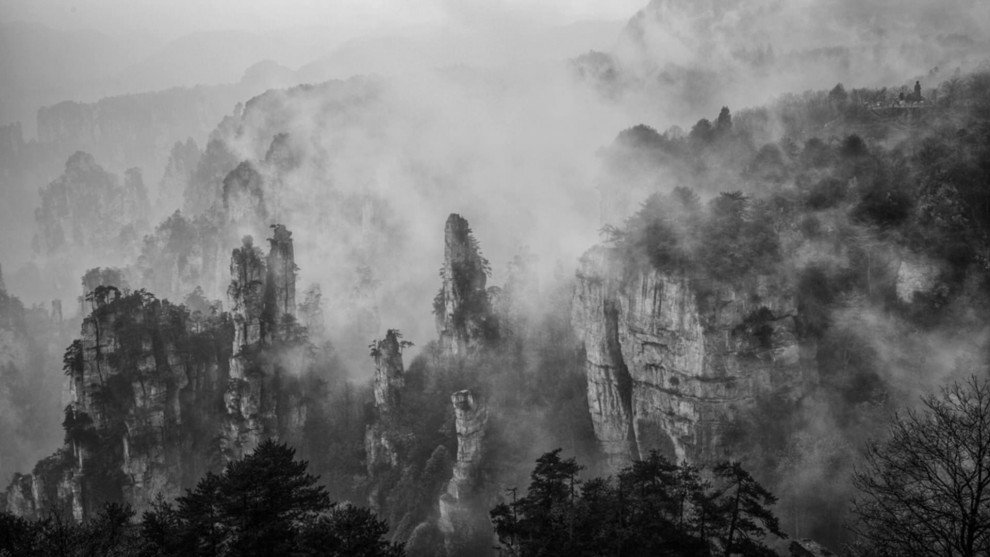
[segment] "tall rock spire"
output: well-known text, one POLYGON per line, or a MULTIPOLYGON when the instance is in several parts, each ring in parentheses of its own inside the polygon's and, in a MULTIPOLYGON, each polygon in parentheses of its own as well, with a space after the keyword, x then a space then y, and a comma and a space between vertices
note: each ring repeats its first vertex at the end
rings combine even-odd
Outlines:
POLYGON ((494 339, 498 334, 498 327, 491 309, 491 304, 486 287, 489 263, 481 254, 478 244, 466 220, 457 214, 451 214, 445 224, 445 238, 444 262, 441 272, 442 286, 434 301, 434 309, 441 350, 447 355, 466 355, 484 341, 494 339))
POLYGON ((395 329, 388 329, 385 338, 378 342, 372 351, 372 356, 375 362, 376 368, 374 391, 376 406, 380 409, 387 411, 393 410, 398 403, 399 391, 404 384, 401 334, 395 329))
POLYGON ((484 441, 487 429, 489 415, 487 406, 482 398, 473 390, 462 390, 451 394, 457 437, 457 456, 452 475, 444 493, 440 496, 438 528, 443 533, 447 554, 453 555, 483 550, 490 545, 483 534, 490 526, 486 510, 479 513, 479 509, 487 509, 487 505, 479 504, 479 470, 484 454, 484 441), (477 548, 471 547, 483 542, 482 546, 477 548))
POLYGON ((376 416, 375 421, 367 428, 365 437, 366 463, 369 474, 380 468, 397 465, 398 455, 390 436, 388 426, 389 418, 398 411, 400 389, 404 386, 404 370, 402 356, 402 348, 409 343, 400 340, 402 335, 395 329, 389 329, 384 339, 371 343, 371 354, 376 366, 374 385, 374 392, 376 416))
POLYGON ((283 225, 276 223, 273 227, 273 237, 269 239, 270 251, 267 260, 266 304, 273 327, 273 331, 278 331, 285 321, 286 316, 295 317, 296 307, 295 297, 296 291, 295 285, 297 268, 294 262, 293 242, 290 231, 283 225))
POLYGON ((242 247, 233 251, 231 263, 231 284, 227 291, 231 301, 235 332, 233 354, 230 364, 230 379, 224 398, 227 417, 222 427, 221 450, 226 459, 237 459, 254 449, 262 439, 278 436, 279 424, 275 382, 279 373, 277 359, 256 357, 261 350, 271 345, 273 340, 286 338, 287 327, 294 326, 296 269, 291 234, 282 224, 272 225, 273 231, 268 257, 263 259, 261 250, 255 247, 250 236, 244 238, 242 247))
POLYGON ((264 296, 267 273, 266 264, 260 249, 254 246, 252 237, 248 235, 242 239, 242 247, 234 250, 231 256, 230 270, 231 282, 228 288, 228 295, 232 305, 231 310, 235 324, 235 334, 234 349, 236 354, 243 347, 253 345, 261 341, 267 335, 264 317, 264 296))

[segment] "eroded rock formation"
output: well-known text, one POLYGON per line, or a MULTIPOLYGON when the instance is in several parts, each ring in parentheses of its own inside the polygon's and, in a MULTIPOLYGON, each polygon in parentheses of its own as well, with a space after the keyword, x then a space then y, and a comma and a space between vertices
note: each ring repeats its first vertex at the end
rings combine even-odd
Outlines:
MULTIPOLYGON (((159 493, 170 499, 227 460, 242 457, 263 439, 301 430, 308 413, 291 380, 300 374, 289 367, 306 365, 300 341, 304 336, 295 322, 295 272, 291 233, 278 224, 266 258, 248 237, 232 254, 230 295, 232 314, 195 312, 156 298, 146 292, 123 293, 115 286, 100 284, 85 296, 92 311, 83 321, 81 335, 66 352, 65 369, 70 382, 65 422, 65 447, 37 464, 32 474, 17 474, 6 493, 7 510, 23 516, 40 516, 54 509, 82 520, 96 513, 104 501, 126 502, 140 513, 159 493)), ((102 280, 106 274, 93 273, 93 280, 102 280)))
POLYGON ((134 244, 147 225, 149 206, 147 194, 139 170, 132 168, 126 172, 123 185, 118 176, 104 170, 89 153, 78 151, 67 159, 63 174, 40 191, 41 201, 35 215, 38 232, 33 241, 35 251, 44 254, 66 253, 70 249, 86 248, 108 256, 119 255, 116 251, 137 249, 134 244))
POLYGON ((463 390, 451 394, 451 401, 454 409, 457 438, 457 454, 452 476, 440 498, 438 527, 443 534, 448 554, 461 554, 466 545, 476 541, 483 528, 488 526, 486 506, 478 500, 480 496, 478 472, 484 455, 484 440, 489 417, 488 408, 479 395, 471 390, 463 390))
POLYGON ((441 270, 442 286, 434 301, 434 310, 441 351, 448 356, 468 355, 484 342, 497 336, 497 325, 491 309, 491 303, 486 286, 490 264, 481 254, 478 244, 466 220, 457 214, 451 214, 446 221, 444 239, 445 245, 443 266, 441 270))
POLYGON ((646 455, 654 449, 674 460, 705 458, 719 447, 720 425, 723 418, 752 401, 757 394, 807 381, 800 370, 813 367, 799 365, 801 354, 796 332, 796 305, 788 285, 773 277, 761 276, 740 281, 732 287, 716 287, 701 293, 683 273, 675 271, 627 269, 618 252, 598 246, 584 255, 580 263, 571 319, 585 350, 589 405, 595 431, 605 453, 617 465, 646 455))
POLYGON ((390 435, 391 419, 398 410, 400 392, 404 384, 404 370, 402 356, 403 343, 397 330, 391 328, 383 339, 372 344, 371 354, 376 367, 373 389, 374 393, 376 416, 374 421, 366 430, 365 444, 367 469, 370 474, 383 467, 398 465, 398 454, 390 435))
POLYGON ((230 366, 230 378, 224 398, 226 413, 221 436, 221 449, 226 460, 237 459, 250 452, 266 437, 277 437, 282 426, 279 422, 278 378, 284 371, 275 351, 291 343, 295 335, 295 290, 296 272, 291 234, 283 225, 273 225, 274 233, 267 258, 263 259, 261 251, 249 236, 244 238, 242 247, 233 251, 231 259, 231 282, 228 292, 235 329, 234 352, 230 366))
POLYGON ((70 403, 65 413, 65 447, 37 464, 32 474, 16 475, 7 492, 8 511, 25 516, 40 516, 51 510, 68 512, 79 521, 96 513, 104 500, 125 500, 141 513, 158 493, 171 498, 206 471, 216 456, 214 431, 209 427, 219 419, 216 409, 226 381, 231 333, 229 321, 222 317, 195 324, 185 309, 157 299, 144 292, 122 295, 115 287, 101 286, 89 297, 95 308, 83 321, 81 335, 66 351, 65 369, 70 385, 70 403))

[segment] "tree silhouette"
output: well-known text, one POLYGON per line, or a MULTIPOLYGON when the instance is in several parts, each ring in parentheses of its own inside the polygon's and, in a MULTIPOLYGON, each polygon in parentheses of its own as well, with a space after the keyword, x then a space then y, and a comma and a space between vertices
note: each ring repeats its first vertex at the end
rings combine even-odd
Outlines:
POLYGON ((160 501, 144 517, 141 531, 156 555, 231 555, 248 556, 301 555, 371 555, 402 556, 402 548, 380 540, 389 528, 368 511, 348 506, 341 509, 331 502, 325 488, 317 484, 318 478, 306 473, 307 462, 294 460, 295 450, 285 445, 269 440, 260 444, 253 454, 228 464, 222 474, 208 473, 194 488, 178 499, 176 507, 160 501))
POLYGON ((868 447, 865 463, 854 477, 854 484, 860 493, 854 502, 854 511, 861 521, 855 530, 882 555, 956 555, 965 557, 990 554, 990 383, 973 377, 964 383, 954 383, 939 394, 924 397, 922 411, 909 411, 894 417, 887 438, 868 447))
POLYGON ((704 473, 688 465, 675 465, 655 452, 620 471, 617 478, 596 478, 582 481, 575 478, 581 468, 574 459, 561 459, 559 449, 542 455, 537 461, 526 496, 518 499, 513 489, 511 501, 497 505, 490 514, 503 550, 510 555, 531 556, 600 555, 649 556, 657 555, 689 557, 723 555, 761 557, 775 554, 762 542, 767 535, 784 536, 771 509, 776 499, 747 473, 739 463, 722 463, 704 473), (702 476, 712 476, 713 482, 702 481, 702 476))

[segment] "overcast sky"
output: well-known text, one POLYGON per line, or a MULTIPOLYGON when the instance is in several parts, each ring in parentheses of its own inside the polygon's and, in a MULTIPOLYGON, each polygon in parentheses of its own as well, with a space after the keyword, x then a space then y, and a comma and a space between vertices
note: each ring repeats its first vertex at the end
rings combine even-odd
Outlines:
POLYGON ((539 24, 559 25, 589 19, 626 19, 646 4, 644 0, 479 0, 0 0, 0 21, 23 21, 36 22, 58 28, 84 28, 105 31, 141 29, 152 31, 163 37, 173 37, 197 30, 232 29, 267 31, 296 27, 312 27, 351 28, 355 30, 379 31, 412 26, 474 23, 491 17, 524 19, 539 24))

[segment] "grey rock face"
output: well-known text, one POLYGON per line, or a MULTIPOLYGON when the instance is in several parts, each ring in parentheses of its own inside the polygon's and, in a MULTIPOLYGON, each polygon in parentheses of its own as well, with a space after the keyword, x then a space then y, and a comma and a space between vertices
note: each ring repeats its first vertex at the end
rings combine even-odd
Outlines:
POLYGON ((454 408, 458 447, 452 477, 448 483, 445 493, 440 497, 438 527, 443 534, 448 554, 453 554, 466 543, 476 537, 487 516, 480 517, 478 508, 484 506, 475 504, 478 471, 483 455, 483 446, 489 415, 487 406, 477 394, 470 390, 463 390, 451 394, 451 400, 454 408))
POLYGON ((372 354, 376 367, 374 386, 375 407, 377 414, 375 422, 367 427, 365 438, 366 462, 369 474, 382 467, 396 466, 398 462, 398 453, 389 433, 388 423, 397 410, 400 402, 399 393, 404 384, 404 369, 402 357, 402 344, 397 330, 389 329, 384 339, 372 344, 372 354))
POLYGON ((69 384, 69 405, 66 411, 66 445, 54 455, 39 462, 31 475, 18 475, 7 490, 8 511, 25 516, 40 516, 52 510, 68 513, 79 521, 99 512, 101 485, 111 482, 120 486, 122 498, 138 512, 145 511, 158 493, 170 498, 179 495, 181 486, 205 472, 215 451, 215 433, 186 434, 186 428, 201 423, 216 423, 215 404, 227 380, 227 363, 223 348, 230 346, 229 325, 221 319, 211 323, 194 323, 182 309, 139 292, 123 296, 115 288, 101 287, 92 294, 93 312, 83 320, 80 338, 69 347, 65 361, 69 384))
POLYGON ((486 339, 496 334, 489 296, 486 288, 488 269, 488 262, 481 254, 467 221, 457 214, 451 214, 446 222, 445 233, 444 265, 441 270, 442 286, 434 302, 434 308, 440 348, 444 354, 454 356, 466 355, 472 352, 486 339))
POLYGON ((752 401, 758 393, 783 386, 805 384, 795 324, 796 307, 788 285, 772 277, 755 277, 737 285, 700 292, 682 271, 627 269, 616 251, 598 246, 586 253, 580 262, 571 319, 585 350, 589 405, 596 434, 608 458, 617 466, 655 450, 674 460, 695 460, 712 454, 719 445, 721 419, 752 401))

